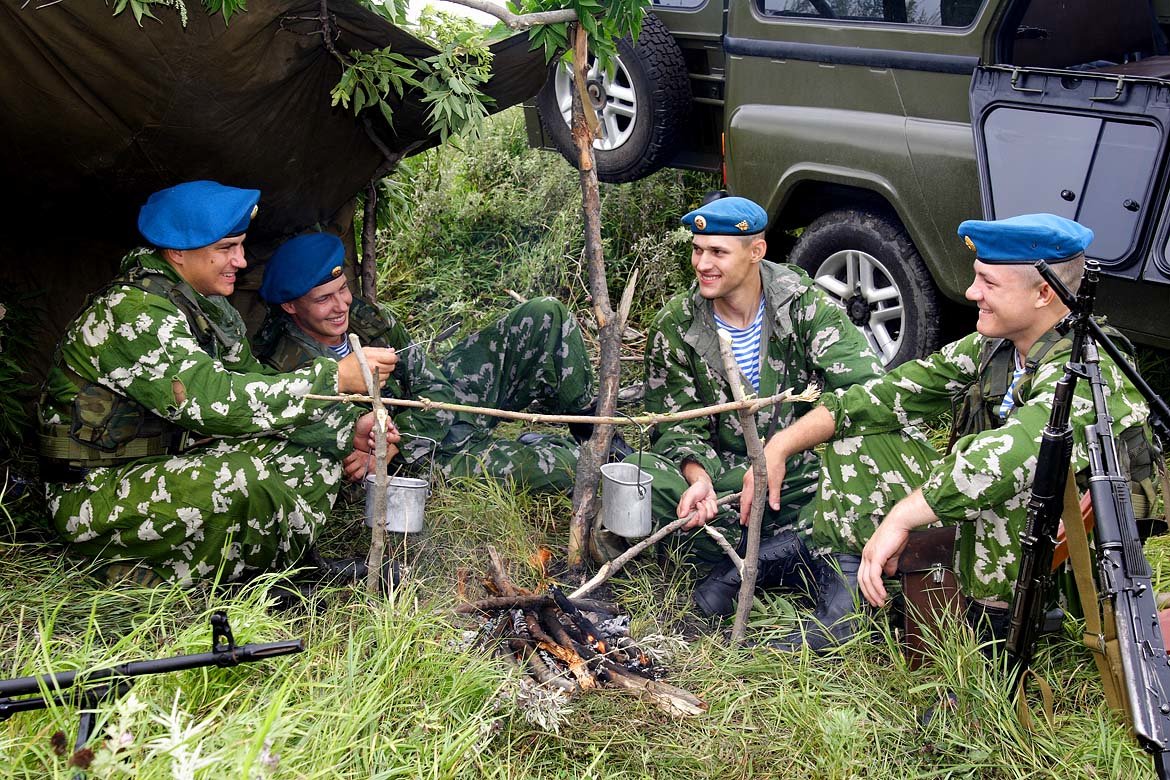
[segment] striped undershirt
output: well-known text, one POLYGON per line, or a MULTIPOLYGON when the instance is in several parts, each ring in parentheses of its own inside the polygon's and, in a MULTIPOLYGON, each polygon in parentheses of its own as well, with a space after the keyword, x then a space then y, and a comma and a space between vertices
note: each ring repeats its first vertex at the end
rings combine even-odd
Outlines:
POLYGON ((328 348, 335 357, 335 359, 340 360, 346 357, 352 352, 352 348, 347 338, 343 338, 341 343, 336 346, 329 346, 328 348))
POLYGON ((1008 386, 1000 406, 998 410, 998 414, 1001 420, 1005 420, 1011 412, 1015 405, 1014 392, 1025 372, 1025 367, 1022 363, 1018 351, 1013 350, 1015 361, 1015 366, 1011 380, 1008 386))
POLYGON ((731 337, 733 354, 738 365, 755 390, 759 391, 760 379, 760 362, 762 327, 765 310, 765 301, 761 298, 759 308, 753 322, 743 329, 733 328, 716 314, 714 317, 717 327, 727 330, 731 337))

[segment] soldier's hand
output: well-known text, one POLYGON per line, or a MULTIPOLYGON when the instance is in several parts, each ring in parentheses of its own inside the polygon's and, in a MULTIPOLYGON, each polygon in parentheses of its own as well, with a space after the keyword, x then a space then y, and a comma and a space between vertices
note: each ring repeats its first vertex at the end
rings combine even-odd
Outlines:
POLYGON ((908 541, 909 531, 904 525, 888 517, 877 527, 874 534, 864 548, 858 574, 859 588, 869 603, 876 607, 881 607, 885 602, 887 594, 883 583, 883 574, 892 576, 896 570, 899 558, 908 541))
POLYGON ((701 526, 715 517, 718 512, 717 496, 710 479, 699 479, 684 492, 676 508, 677 517, 682 518, 694 512, 694 516, 690 521, 683 525, 683 530, 688 530, 701 526))
MULTIPOLYGON (((767 498, 768 504, 775 512, 780 509, 783 482, 786 474, 786 468, 785 459, 782 455, 771 452, 767 446, 764 450, 767 472, 767 498)), ((740 497, 740 525, 747 526, 752 505, 754 501, 754 473, 750 465, 745 475, 740 497)))
MULTIPOLYGON (((368 390, 357 354, 352 353, 338 362, 338 375, 339 393, 363 393, 368 390)), ((394 369, 398 361, 397 352, 391 348, 363 347, 362 350, 369 364, 371 372, 376 371, 384 384, 394 369)))
MULTIPOLYGON (((359 418, 355 426, 353 441, 354 449, 373 454, 376 450, 376 417, 374 412, 368 412, 359 418)), ((388 448, 388 460, 393 458, 398 451, 397 444, 401 439, 401 435, 392 420, 388 420, 387 436, 388 448)))
POLYGON ((362 481, 368 473, 372 472, 375 468, 374 459, 369 452, 356 449, 342 460, 343 475, 347 481, 356 483, 362 481))

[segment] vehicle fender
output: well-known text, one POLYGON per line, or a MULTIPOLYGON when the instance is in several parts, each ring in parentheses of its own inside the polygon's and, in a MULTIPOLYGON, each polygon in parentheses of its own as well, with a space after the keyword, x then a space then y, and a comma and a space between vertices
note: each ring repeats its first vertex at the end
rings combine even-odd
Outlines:
POLYGON ((866 193, 871 197, 858 199, 864 202, 880 199, 899 217, 945 296, 961 298, 962 288, 943 257, 961 247, 957 241, 946 242, 930 216, 932 210, 915 170, 908 140, 908 121, 903 116, 820 107, 744 104, 736 108, 727 121, 727 178, 730 191, 757 201, 766 208, 773 223, 801 226, 817 215, 803 214, 794 222, 793 215, 805 207, 795 199, 820 185, 829 185, 846 200, 817 209, 821 211, 858 204, 849 202, 848 189, 866 193))

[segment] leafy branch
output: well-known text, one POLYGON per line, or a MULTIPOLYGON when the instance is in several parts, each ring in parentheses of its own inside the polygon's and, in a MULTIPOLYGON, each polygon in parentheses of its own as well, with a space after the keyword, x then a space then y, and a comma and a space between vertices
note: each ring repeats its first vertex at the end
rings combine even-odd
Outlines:
MULTIPOLYGON (((152 7, 157 6, 171 8, 179 15, 181 26, 186 27, 188 22, 188 12, 184 0, 114 0, 113 16, 117 16, 128 9, 141 28, 143 17, 161 21, 153 14, 152 7)), ((208 15, 222 14, 226 25, 230 22, 232 16, 246 11, 247 0, 202 0, 202 4, 208 15)))
POLYGON ((349 62, 345 64, 341 78, 331 91, 332 106, 340 104, 345 108, 351 108, 356 117, 367 107, 376 106, 389 125, 393 126, 393 112, 386 100, 392 91, 402 98, 407 86, 416 87, 421 86, 414 63, 410 58, 392 51, 388 48, 366 51, 352 51, 349 55, 349 62))

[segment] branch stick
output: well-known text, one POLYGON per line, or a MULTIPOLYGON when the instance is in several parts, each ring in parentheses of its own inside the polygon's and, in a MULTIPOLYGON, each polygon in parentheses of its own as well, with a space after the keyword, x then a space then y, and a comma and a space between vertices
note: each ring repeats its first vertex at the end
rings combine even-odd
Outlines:
POLYGON ((379 392, 379 379, 371 370, 357 334, 349 334, 349 340, 353 351, 357 356, 370 396, 374 398, 375 430, 375 491, 370 551, 367 562, 368 569, 366 583, 366 591, 373 596, 379 594, 386 535, 388 464, 387 452, 388 448, 387 433, 389 418, 379 392))
MULTIPOLYGON (((672 413, 651 413, 630 417, 538 414, 485 407, 439 402, 422 397, 418 400, 386 398, 382 401, 388 406, 420 409, 454 411, 535 423, 575 423, 621 425, 653 425, 703 417, 746 409, 753 413, 764 407, 787 402, 815 402, 821 391, 814 385, 799 393, 794 393, 791 389, 763 398, 752 398, 672 413)), ((372 403, 372 396, 357 394, 341 394, 337 395, 305 394, 305 399, 340 402, 372 403)))
MULTIPOLYGON (((739 642, 743 640, 753 600, 758 570, 758 560, 762 521, 767 483, 767 467, 763 449, 763 443, 759 435, 754 414, 746 409, 737 411, 740 422, 753 476, 753 500, 748 520, 747 546, 741 572, 741 581, 736 614, 731 636, 732 642, 739 642)), ((742 374, 732 352, 731 335, 721 327, 718 332, 721 356, 733 397, 738 401, 744 400, 744 390, 741 381, 742 374)))
MULTIPOLYGON (((489 597, 455 606, 456 614, 468 614, 476 612, 488 612, 507 609, 517 609, 526 610, 537 609, 555 604, 551 597, 538 595, 506 595, 508 596, 489 597)), ((616 603, 589 599, 574 599, 574 604, 578 609, 612 615, 616 615, 620 611, 616 603)))
MULTIPOLYGON (((581 599, 606 581, 644 550, 679 529, 694 518, 693 512, 684 517, 674 520, 640 542, 632 546, 618 557, 605 563, 593 577, 569 595, 569 599, 581 599)), ((717 500, 717 505, 721 506, 739 499, 740 493, 732 493, 717 500)))
POLYGON ((488 0, 445 0, 449 2, 465 6, 500 19, 508 28, 516 30, 525 29, 534 26, 564 22, 574 22, 578 18, 575 10, 569 9, 562 9, 529 13, 520 15, 515 14, 503 7, 488 0))
POLYGON ((733 563, 742 578, 744 567, 744 561, 722 533, 710 524, 705 524, 701 527, 725 553, 733 563))

